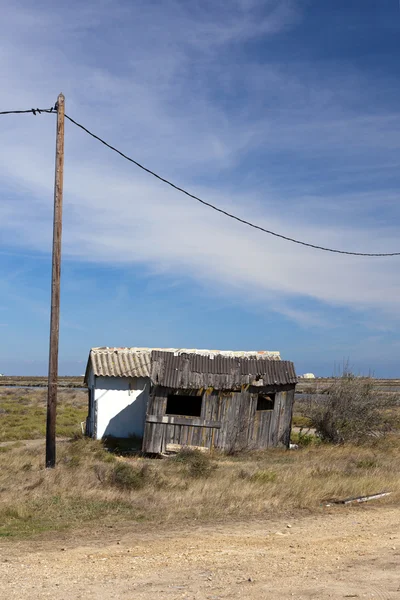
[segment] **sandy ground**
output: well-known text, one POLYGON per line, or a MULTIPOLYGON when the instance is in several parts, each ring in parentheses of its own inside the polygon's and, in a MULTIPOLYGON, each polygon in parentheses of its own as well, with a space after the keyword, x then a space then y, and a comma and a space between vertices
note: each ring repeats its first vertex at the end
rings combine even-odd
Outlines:
POLYGON ((159 528, 130 524, 86 530, 80 534, 53 534, 25 541, 3 540, 0 544, 0 599, 22 599, 51 598, 55 600, 126 599, 144 600, 171 599, 216 600, 240 598, 246 599, 315 600, 351 598, 400 600, 400 509, 381 504, 376 506, 333 507, 316 516, 286 519, 182 528, 159 528))

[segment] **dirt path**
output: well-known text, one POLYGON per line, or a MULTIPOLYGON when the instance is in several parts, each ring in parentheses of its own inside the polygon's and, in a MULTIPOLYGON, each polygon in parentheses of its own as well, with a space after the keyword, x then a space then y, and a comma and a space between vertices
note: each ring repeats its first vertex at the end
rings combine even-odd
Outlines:
POLYGON ((4 539, 0 545, 0 598, 20 600, 46 598, 75 600, 79 599, 194 600, 250 599, 291 600, 362 598, 369 600, 400 599, 400 509, 382 506, 326 509, 326 514, 307 518, 194 527, 185 530, 169 529, 146 531, 143 525, 104 529, 77 537, 71 534, 51 536, 47 539, 19 542, 4 539))

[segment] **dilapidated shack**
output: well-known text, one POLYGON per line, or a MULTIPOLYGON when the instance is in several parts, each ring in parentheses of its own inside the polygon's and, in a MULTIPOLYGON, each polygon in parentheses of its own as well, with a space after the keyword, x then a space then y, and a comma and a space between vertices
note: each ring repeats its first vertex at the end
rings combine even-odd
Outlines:
POLYGON ((89 391, 89 412, 87 422, 87 433, 99 439, 106 436, 125 437, 132 435, 142 438, 142 450, 148 453, 160 453, 183 446, 215 448, 227 451, 262 448, 289 444, 295 387, 297 381, 293 363, 281 360, 278 352, 241 352, 175 349, 121 348, 97 348, 91 350, 85 378, 89 391))

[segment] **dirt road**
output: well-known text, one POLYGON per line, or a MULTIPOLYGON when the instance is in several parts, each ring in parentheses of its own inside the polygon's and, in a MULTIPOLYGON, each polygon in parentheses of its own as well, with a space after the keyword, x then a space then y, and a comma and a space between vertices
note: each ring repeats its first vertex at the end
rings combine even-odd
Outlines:
POLYGON ((194 527, 185 529, 167 528, 149 530, 143 524, 86 531, 81 536, 54 534, 45 538, 20 542, 4 539, 0 544, 0 599, 24 599, 50 598, 57 600, 97 599, 174 600, 272 599, 289 600, 360 598, 369 600, 400 599, 400 509, 382 505, 326 509, 326 513, 311 517, 194 527))

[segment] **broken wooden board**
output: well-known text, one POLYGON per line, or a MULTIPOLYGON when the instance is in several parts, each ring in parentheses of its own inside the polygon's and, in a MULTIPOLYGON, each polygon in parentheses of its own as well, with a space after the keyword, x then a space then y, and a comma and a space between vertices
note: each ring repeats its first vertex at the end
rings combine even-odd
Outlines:
POLYGON ((198 446, 184 445, 172 443, 166 445, 166 452, 178 452, 183 449, 197 450, 206 453, 210 451, 210 449, 206 447, 198 446))
POLYGON ((381 493, 351 498, 340 500, 332 500, 325 506, 329 506, 332 504, 340 504, 345 505, 353 503, 360 503, 378 499, 382 498, 391 494, 393 492, 381 492, 381 493))

